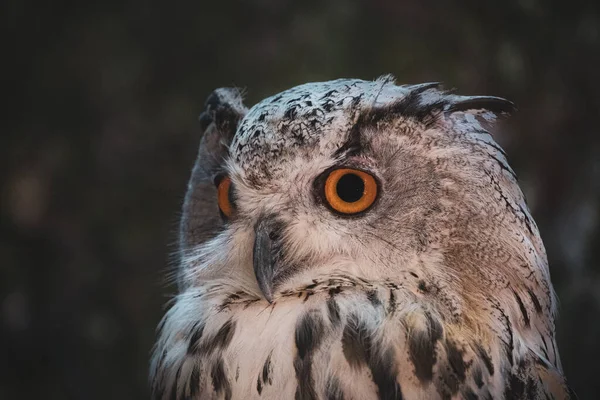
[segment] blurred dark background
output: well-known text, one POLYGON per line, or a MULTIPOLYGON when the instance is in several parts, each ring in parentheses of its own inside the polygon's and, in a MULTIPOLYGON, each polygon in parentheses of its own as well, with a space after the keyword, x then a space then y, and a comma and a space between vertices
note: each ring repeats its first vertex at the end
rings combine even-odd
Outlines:
POLYGON ((207 95, 216 87, 234 85, 247 88, 247 105, 287 87, 310 81, 346 77, 374 78, 392 72, 400 84, 439 80, 465 94, 494 94, 514 100, 520 109, 497 139, 507 150, 546 242, 554 284, 560 298, 559 346, 568 380, 581 399, 599 398, 600 320, 600 94, 600 7, 598 2, 524 0, 443 2, 411 1, 299 1, 283 0, 192 2, 105 1, 101 2, 4 0, 1 5, 3 114, 0 135, 1 214, 0 225, 0 399, 148 399, 146 382, 149 353, 163 306, 173 289, 164 283, 180 207, 199 140, 198 116, 207 95))

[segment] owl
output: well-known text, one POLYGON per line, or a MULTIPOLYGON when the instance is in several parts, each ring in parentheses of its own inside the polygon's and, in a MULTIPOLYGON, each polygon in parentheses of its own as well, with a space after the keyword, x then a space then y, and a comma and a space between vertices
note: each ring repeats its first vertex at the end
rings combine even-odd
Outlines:
POLYGON ((443 90, 436 83, 397 86, 390 75, 371 81, 344 79, 301 85, 267 98, 248 110, 238 89, 221 88, 210 94, 200 118, 203 134, 185 197, 179 235, 178 291, 160 325, 149 372, 153 399, 337 399, 569 399, 555 338, 555 302, 544 245, 504 151, 490 136, 497 117, 511 112, 514 104, 494 96, 460 96, 443 90))

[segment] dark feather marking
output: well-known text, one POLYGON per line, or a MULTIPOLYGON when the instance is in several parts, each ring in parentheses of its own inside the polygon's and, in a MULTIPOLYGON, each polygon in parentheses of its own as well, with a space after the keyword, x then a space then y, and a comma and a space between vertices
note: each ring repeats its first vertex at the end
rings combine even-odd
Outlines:
POLYGON ((378 296, 376 290, 369 290, 366 292, 367 298, 371 304, 375 307, 376 307, 382 304, 381 301, 378 296))
POLYGON ((363 96, 363 94, 356 95, 358 96, 353 97, 351 107, 354 109, 359 105, 361 100, 362 100, 363 96))
POLYGON ((262 381, 261 383, 261 378, 262 377, 258 376, 257 381, 257 391, 259 395, 262 394, 263 386, 262 381))
POLYGON ((525 383, 517 374, 513 373, 509 373, 508 377, 505 382, 504 399, 518 399, 525 398, 525 383))
POLYGON ((518 294, 513 290, 513 293, 517 301, 520 310, 523 316, 524 320, 525 327, 529 327, 530 325, 530 321, 528 313, 522 300, 518 294))
POLYGON ((527 392, 526 398, 529 399, 535 399, 537 396, 537 386, 531 376, 530 375, 527 379, 526 384, 526 394, 527 392))
POLYGON ((363 145, 361 135, 361 131, 363 128, 362 118, 359 118, 359 121, 354 125, 350 131, 346 140, 334 154, 333 158, 343 157, 349 157, 357 155, 363 152, 363 145))
POLYGON ((545 357, 549 360, 550 359, 547 351, 548 349, 547 343, 543 334, 540 333, 540 337, 544 346, 543 348, 540 346, 541 351, 543 352, 545 357))
POLYGON ((514 340, 513 336, 512 325, 509 318, 502 309, 498 308, 502 316, 505 321, 505 325, 508 336, 508 342, 505 346, 506 356, 508 359, 511 366, 515 365, 514 364, 513 356, 514 344, 514 340))
POLYGON ((271 103, 275 103, 281 100, 283 96, 284 95, 280 94, 276 96, 271 100, 271 103))
POLYGON ((547 350, 548 349, 546 340, 545 339, 543 334, 540 334, 540 338, 541 338, 545 349, 547 350))
MULTIPOLYGON (((545 358, 548 359, 549 359, 549 356, 546 350, 545 348, 544 350, 544 348, 540 346, 540 349, 543 353, 545 358)), ((543 336, 540 337, 543 339, 543 336)))
POLYGON ((348 320, 343 332, 342 339, 342 345, 343 353, 350 366, 356 369, 366 362, 367 356, 365 352, 367 347, 370 347, 370 335, 365 324, 358 321, 357 316, 352 315, 348 320))
POLYGON ((328 292, 329 296, 333 296, 340 293, 342 290, 341 286, 337 286, 330 288, 328 292))
POLYGON ((326 385, 325 393, 327 400, 344 400, 344 396, 337 378, 333 376, 329 376, 326 385))
POLYGON ((378 352, 373 349, 370 353, 368 361, 368 365, 372 372, 373 381, 374 381, 378 388, 379 399, 384 400, 401 400, 403 399, 401 388, 397 380, 398 369, 396 364, 394 350, 390 348, 383 351, 378 352))
POLYGON ((189 385, 190 397, 193 397, 199 391, 200 387, 200 367, 197 363, 193 367, 191 375, 190 374, 189 385))
POLYGON ((206 339, 197 349, 197 353, 202 354, 208 354, 214 351, 222 349, 229 345, 235 333, 236 323, 230 319, 224 323, 219 330, 215 335, 211 337, 206 339))
POLYGON ((479 367, 475 367, 473 371, 473 378, 476 385, 480 388, 483 386, 482 373, 481 369, 479 367))
POLYGON ((530 288, 529 290, 528 288, 528 293, 533 303, 535 309, 538 314, 542 312, 542 307, 537 297, 530 288))
POLYGON ((458 392, 461 386, 466 381, 466 372, 472 362, 465 362, 463 358, 464 354, 464 350, 458 347, 455 342, 447 339, 444 343, 444 347, 446 351, 446 359, 440 359, 437 371, 440 379, 436 383, 439 392, 443 398, 451 398, 458 392))
POLYGON ((327 300, 326 304, 328 309, 329 319, 331 323, 334 327, 339 325, 341 321, 339 305, 338 306, 337 302, 333 296, 330 296, 327 300))
POLYGON ((355 368, 366 364, 371 371, 373 381, 378 388, 379 399, 402 399, 402 394, 400 386, 396 379, 398 370, 393 349, 381 349, 381 343, 372 341, 372 337, 365 323, 359 319, 357 315, 352 315, 348 320, 342 336, 342 346, 344 355, 351 366, 355 368))
MULTIPOLYGON (((536 236, 535 235, 532 225, 534 224, 533 220, 529 217, 522 205, 519 205, 519 208, 524 217, 524 222, 528 230, 532 236, 536 236)), ((516 176, 515 174, 515 179, 517 179, 516 176)))
POLYGON ((244 302, 244 306, 243 308, 244 310, 251 306, 253 304, 259 301, 259 299, 249 299, 251 300, 247 300, 244 302))
POLYGON ((262 373, 262 380, 265 384, 268 383, 269 385, 272 384, 272 371, 273 369, 271 361, 272 351, 268 356, 263 366, 262 373))
POLYGON ((334 95, 340 93, 336 90, 334 88, 323 95, 320 99, 321 100, 327 99, 334 95))
POLYGON ((218 394, 222 392, 224 393, 224 400, 230 400, 232 395, 230 383, 225 374, 223 360, 219 359, 216 363, 214 363, 212 368, 211 373, 212 384, 215 391, 218 394))
POLYGON ((228 296, 228 300, 235 301, 240 299, 243 292, 239 291, 238 292, 232 293, 228 296))
POLYGON ((296 346, 298 349, 298 356, 301 358, 311 355, 314 350, 320 343, 323 337, 323 319, 319 313, 314 311, 305 314, 297 325, 295 338, 296 340, 296 346))
POLYGON ((524 361, 519 363, 518 371, 514 372, 509 372, 508 376, 505 382, 505 387, 504 394, 506 399, 518 399, 522 398, 527 399, 531 399, 538 398, 537 393, 538 388, 532 376, 528 376, 527 366, 527 362, 524 361))
POLYGON ((395 295, 393 289, 390 289, 389 299, 388 312, 391 316, 392 315, 395 313, 397 306, 395 295))
POLYGON ((311 400, 317 398, 314 386, 314 379, 312 376, 312 357, 314 352, 320 345, 322 341, 324 333, 324 322, 322 316, 316 310, 312 310, 304 315, 296 325, 295 338, 295 342, 297 349, 297 355, 294 361, 294 367, 298 384, 295 395, 295 400, 311 400))
POLYGON ((478 355, 481 359, 486 367, 490 375, 490 376, 494 375, 494 366, 491 358, 487 352, 480 344, 475 344, 474 348, 478 355))
POLYGON ((471 363, 466 363, 463 358, 464 354, 464 351, 458 348, 454 342, 447 340, 446 343, 446 349, 448 362, 454 373, 457 376, 460 383, 464 383, 466 376, 466 371, 469 367, 471 363))
POLYGON ((192 329, 193 333, 190 339, 187 351, 188 354, 193 354, 196 350, 197 352, 199 342, 202 337, 205 325, 203 324, 205 323, 197 322, 192 329))
POLYGON ((267 357, 264 364, 261 372, 256 379, 256 391, 260 394, 262 393, 263 389, 266 384, 272 384, 272 380, 271 375, 273 368, 271 364, 271 355, 273 352, 271 351, 267 357))
POLYGON ((422 97, 418 91, 412 91, 399 101, 393 104, 387 108, 386 114, 394 116, 401 116, 409 118, 413 118, 422 123, 428 126, 435 120, 437 114, 441 112, 447 105, 447 100, 441 99, 434 102, 426 103, 422 103, 422 97))
POLYGON ((438 368, 439 381, 435 383, 437 383, 439 393, 445 398, 449 399, 458 392, 460 385, 458 378, 451 370, 447 365, 442 364, 438 368))
POLYGON ((297 111, 296 109, 298 106, 294 104, 294 105, 289 106, 287 110, 285 112, 283 116, 284 119, 287 119, 291 120, 297 117, 297 111))
POLYGON ((427 324, 426 330, 422 331, 413 331, 409 337, 409 354, 412 362, 415 367, 415 374, 422 383, 428 383, 432 378, 432 370, 436 360, 436 345, 442 334, 442 327, 438 321, 432 318, 429 313, 425 313, 427 324))

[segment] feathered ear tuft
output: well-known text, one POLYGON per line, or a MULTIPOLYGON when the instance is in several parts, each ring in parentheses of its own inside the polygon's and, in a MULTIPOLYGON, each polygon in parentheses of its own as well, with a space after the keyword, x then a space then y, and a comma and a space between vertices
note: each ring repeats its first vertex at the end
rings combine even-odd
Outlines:
POLYGON ((450 113, 457 112, 464 112, 470 110, 486 110, 498 114, 510 114, 517 110, 514 103, 500 97, 488 96, 464 96, 452 95, 447 98, 447 106, 445 111, 450 113))
POLYGON ((236 88, 219 88, 212 92, 205 102, 205 110, 200 114, 199 119, 201 126, 201 130, 206 131, 213 122, 215 124, 215 128, 225 136, 232 137, 235 133, 239 121, 247 113, 248 109, 244 106, 241 91, 236 88))
POLYGON ((214 91, 205 102, 205 109, 199 117, 202 133, 197 159, 193 168, 182 210, 182 216, 180 224, 180 249, 182 254, 212 236, 222 222, 219 213, 216 201, 216 189, 213 181, 216 174, 222 171, 225 160, 228 154, 230 144, 240 121, 246 114, 248 110, 243 104, 240 90, 233 88, 221 88, 214 91))
POLYGON ((205 110, 200 114, 199 119, 203 135, 201 140, 197 162, 197 166, 207 171, 211 171, 219 167, 222 161, 227 154, 229 145, 236 131, 240 120, 244 117, 248 110, 243 104, 240 90, 233 88, 221 88, 215 90, 207 99, 205 103, 205 110))

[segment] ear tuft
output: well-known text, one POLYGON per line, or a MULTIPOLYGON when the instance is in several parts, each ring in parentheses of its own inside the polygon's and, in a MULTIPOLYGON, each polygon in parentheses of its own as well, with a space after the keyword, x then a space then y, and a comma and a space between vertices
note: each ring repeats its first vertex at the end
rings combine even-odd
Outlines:
POLYGON ((242 101, 242 95, 240 90, 236 88, 218 88, 210 94, 205 102, 205 108, 199 117, 202 131, 202 137, 198 156, 197 165, 207 171, 212 171, 220 166, 228 151, 228 147, 232 140, 236 132, 238 124, 248 111, 242 101))
POLYGON ((448 104, 446 111, 450 113, 472 110, 487 110, 497 114, 510 114, 517 110, 516 109, 515 104, 510 101, 503 98, 491 96, 461 96, 453 95, 448 98, 448 104))
MULTIPOLYGON (((179 241, 181 255, 185 256, 188 251, 214 235, 222 224, 216 200, 216 189, 214 183, 214 176, 221 171, 229 150, 229 145, 237 129, 238 124, 248 111, 242 101, 242 93, 237 88, 221 88, 216 90, 207 98, 204 109, 199 118, 202 130, 202 136, 199 147, 197 159, 193 168, 182 210, 179 241)), ((181 278, 186 271, 181 270, 179 280, 182 289, 185 283, 181 278)))
POLYGON ((200 114, 199 119, 203 132, 207 130, 213 122, 217 130, 224 136, 230 140, 235 133, 238 123, 243 117, 247 113, 248 109, 244 106, 241 91, 236 88, 219 88, 211 93, 205 102, 205 110, 200 114))

